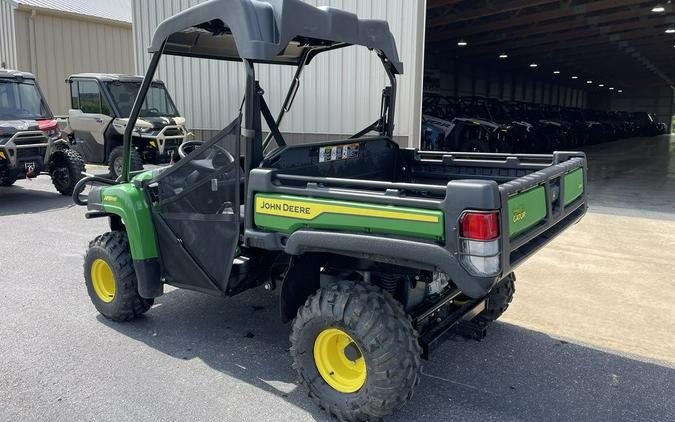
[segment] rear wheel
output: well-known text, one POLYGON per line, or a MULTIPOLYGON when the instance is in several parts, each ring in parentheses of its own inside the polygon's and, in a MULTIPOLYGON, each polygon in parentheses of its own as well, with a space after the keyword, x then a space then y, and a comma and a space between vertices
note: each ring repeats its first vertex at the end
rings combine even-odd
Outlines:
POLYGON ((511 273, 497 284, 488 295, 487 299, 486 308, 478 315, 474 319, 475 322, 487 324, 496 321, 508 308, 513 298, 515 291, 515 274, 511 273))
MULTIPOLYGON (((111 151, 109 158, 109 170, 111 178, 115 180, 122 174, 124 161, 124 150, 122 146, 118 146, 111 151)), ((136 171, 143 170, 143 160, 139 152, 133 147, 131 153, 130 171, 136 171)))
POLYGON ((301 382, 309 390, 309 394, 318 405, 341 420, 360 421, 387 416, 402 406, 412 397, 413 389, 419 378, 421 349, 418 343, 417 334, 401 305, 391 295, 372 285, 343 281, 321 289, 307 300, 294 322, 291 337, 291 354, 301 382))
POLYGON ((117 231, 106 233, 93 240, 90 244, 85 257, 84 271, 85 281, 89 296, 97 310, 105 317, 117 321, 126 321, 136 318, 150 309, 155 300, 142 298, 138 293, 136 275, 134 269, 126 233, 117 231))
POLYGON ((59 193, 68 196, 72 195, 74 187, 83 176, 85 169, 84 162, 80 154, 73 150, 67 149, 63 149, 56 152, 52 155, 50 166, 50 175, 54 186, 59 193))

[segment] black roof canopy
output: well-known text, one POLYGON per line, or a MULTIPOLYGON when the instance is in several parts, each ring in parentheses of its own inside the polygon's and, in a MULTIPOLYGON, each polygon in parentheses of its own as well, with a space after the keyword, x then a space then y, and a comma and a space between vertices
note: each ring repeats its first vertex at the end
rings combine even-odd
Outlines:
POLYGON ((354 14, 338 9, 324 7, 318 8, 298 0, 211 0, 186 10, 163 21, 156 30, 148 52, 154 53, 160 51, 165 41, 164 54, 226 60, 236 60, 247 59, 255 62, 300 65, 307 50, 318 50, 327 46, 342 44, 363 46, 377 50, 390 62, 394 73, 403 73, 403 66, 399 59, 395 40, 386 21, 361 19, 354 14))

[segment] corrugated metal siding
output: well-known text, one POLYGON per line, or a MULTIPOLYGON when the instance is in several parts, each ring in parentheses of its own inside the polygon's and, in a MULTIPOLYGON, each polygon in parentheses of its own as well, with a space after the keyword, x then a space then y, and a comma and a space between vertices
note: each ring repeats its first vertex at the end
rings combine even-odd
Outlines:
POLYGON ((33 18, 29 11, 15 10, 16 34, 18 57, 18 66, 21 70, 30 71, 36 75, 53 112, 57 114, 66 114, 69 107, 69 94, 64 79, 71 74, 85 72, 134 73, 133 36, 130 25, 113 25, 39 12, 33 18))
POLYGON ((4 66, 5 68, 12 69, 17 66, 16 59, 16 45, 14 33, 15 29, 14 20, 14 7, 11 3, 4 0, 0 0, 0 68, 4 66))
MULTIPOLYGON (((387 81, 378 58, 366 49, 354 47, 320 56, 306 70, 292 111, 282 125, 282 130, 287 133, 340 134, 353 134, 373 122, 379 113, 382 90, 387 81)), ((166 82, 181 112, 186 116, 189 127, 199 130, 214 130, 222 127, 235 116, 242 100, 245 78, 241 64, 175 57, 163 57, 157 77, 166 82)), ((406 74, 399 80, 396 131, 399 136, 408 136, 414 123, 411 117, 416 91, 412 85, 416 79, 415 58, 417 53, 418 25, 423 25, 418 18, 418 0, 307 0, 311 5, 330 6, 355 12, 362 18, 387 19, 396 38, 406 74)), ((150 59, 147 49, 155 29, 162 20, 202 1, 198 0, 132 0, 137 72, 144 73, 150 59)), ((294 71, 290 66, 258 66, 258 76, 271 109, 275 112, 280 108, 294 71)))
POLYGON ((106 19, 114 20, 127 23, 131 23, 131 7, 130 0, 29 0, 12 0, 22 5, 45 9, 48 9, 81 15, 91 16, 106 19))

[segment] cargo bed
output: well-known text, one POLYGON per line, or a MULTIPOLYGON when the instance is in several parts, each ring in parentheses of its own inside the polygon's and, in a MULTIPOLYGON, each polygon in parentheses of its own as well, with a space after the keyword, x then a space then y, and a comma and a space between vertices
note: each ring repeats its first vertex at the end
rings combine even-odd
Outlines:
MULTIPOLYGON (((270 155, 260 168, 252 171, 247 190, 249 211, 246 215, 246 240, 249 245, 288 250, 288 244, 294 245, 293 237, 311 237, 310 231, 336 234, 370 236, 371 244, 376 236, 440 245, 456 259, 460 241, 458 223, 465 210, 498 211, 500 216, 500 233, 501 274, 507 274, 525 259, 583 216, 586 210, 586 159, 582 152, 558 152, 546 155, 449 152, 422 152, 410 149, 401 149, 388 138, 371 138, 339 142, 285 147, 270 155), (344 152, 347 146, 351 149, 350 156, 344 152), (327 153, 332 153, 331 160, 326 160, 327 153)), ((402 260, 422 261, 426 258, 404 256, 402 260)), ((467 278, 476 278, 475 274, 466 273, 467 278)), ((353 247, 345 244, 346 253, 353 247)), ((440 263, 433 261, 433 267, 438 268, 440 263)))

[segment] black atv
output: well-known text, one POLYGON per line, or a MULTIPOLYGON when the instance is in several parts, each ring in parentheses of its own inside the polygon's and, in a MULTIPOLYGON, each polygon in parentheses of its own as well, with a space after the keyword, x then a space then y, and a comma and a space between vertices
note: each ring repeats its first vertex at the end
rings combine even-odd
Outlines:
POLYGON ((70 149, 66 140, 62 139, 58 124, 47 104, 34 76, 29 73, 11 70, 0 70, 0 186, 11 186, 18 179, 34 178, 41 174, 49 174, 57 191, 64 195, 71 195, 76 184, 80 180, 85 169, 82 157, 75 151, 70 149))
POLYGON ((422 150, 445 151, 481 152, 493 152, 498 151, 499 136, 498 125, 480 117, 470 117, 476 115, 467 104, 462 103, 455 98, 433 94, 425 96, 423 104, 422 133, 422 150))

